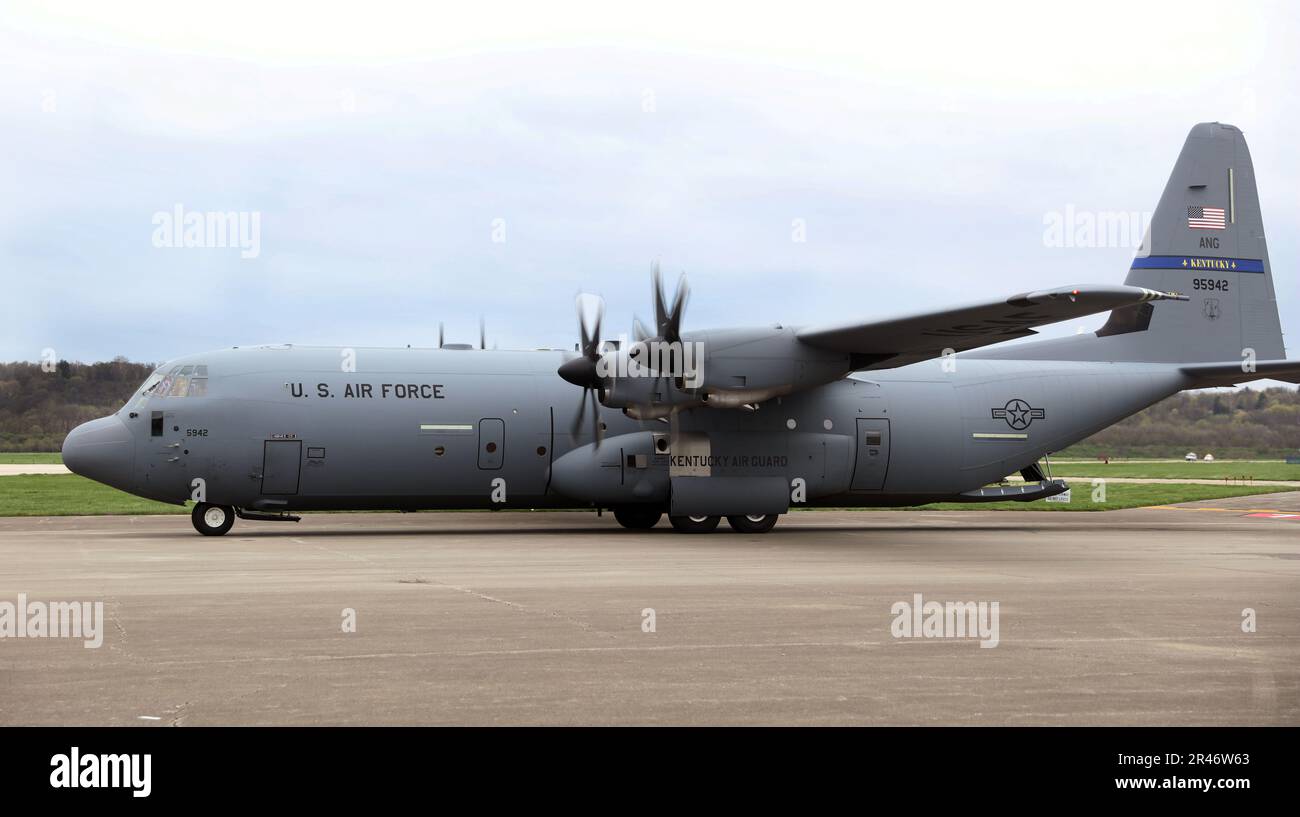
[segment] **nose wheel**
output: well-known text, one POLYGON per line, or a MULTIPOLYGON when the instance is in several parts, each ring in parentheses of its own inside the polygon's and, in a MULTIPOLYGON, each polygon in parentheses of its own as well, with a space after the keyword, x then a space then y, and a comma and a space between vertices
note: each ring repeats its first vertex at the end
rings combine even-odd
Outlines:
POLYGON ((197 503, 193 509, 191 516, 193 525, 198 532, 206 536, 221 536, 228 532, 233 525, 235 515, 233 507, 204 503, 197 503))

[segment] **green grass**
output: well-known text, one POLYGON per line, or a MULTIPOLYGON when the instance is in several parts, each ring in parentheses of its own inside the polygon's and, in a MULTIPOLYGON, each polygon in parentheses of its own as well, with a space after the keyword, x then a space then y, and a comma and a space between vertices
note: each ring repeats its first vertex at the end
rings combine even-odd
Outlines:
POLYGON ((61 474, 57 475, 21 475, 0 477, 0 517, 25 516, 180 514, 189 513, 189 508, 162 503, 137 497, 77 475, 61 474))
MULTIPOLYGON (((0 517, 26 516, 188 514, 189 508, 162 503, 136 497, 76 475, 24 475, 0 477, 0 517)), ((1071 482, 1074 500, 1069 504, 1045 502, 941 503, 921 506, 928 510, 1084 511, 1108 510, 1286 491, 1285 487, 1265 486, 1170 484, 1137 484, 1111 483, 1107 485, 1107 500, 1104 504, 1091 502, 1092 487, 1089 481, 1071 482)), ((1262 507, 1268 507, 1268 499, 1261 499, 1262 507)))
MULTIPOLYGON (((1152 484, 1108 483, 1106 487, 1106 502, 1092 503, 1092 486, 1090 481, 1067 481, 1071 486, 1072 501, 1068 504, 1048 502, 1044 500, 1029 502, 955 503, 936 503, 919 507, 925 510, 1020 510, 1043 511, 1085 511, 1112 510, 1281 492, 1295 490, 1281 486, 1209 485, 1191 484, 1152 484)), ((1267 498, 1261 498, 1262 507, 1269 507, 1267 498)))
POLYGON ((0 452, 0 464, 62 464, 61 452, 26 453, 8 453, 0 452))
POLYGON ((1289 465, 1280 460, 1270 461, 1166 462, 1135 463, 1113 460, 1109 465, 1096 461, 1088 463, 1051 462, 1053 475, 1059 477, 1102 477, 1180 479, 1238 479, 1244 476, 1251 479, 1300 481, 1300 465, 1289 465))

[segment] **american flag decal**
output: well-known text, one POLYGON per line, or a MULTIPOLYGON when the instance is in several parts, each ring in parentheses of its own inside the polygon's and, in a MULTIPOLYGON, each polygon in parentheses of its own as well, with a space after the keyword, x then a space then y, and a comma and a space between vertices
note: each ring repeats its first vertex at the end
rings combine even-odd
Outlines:
POLYGON ((1214 229, 1221 230, 1226 229, 1225 209, 1221 208, 1194 206, 1188 206, 1188 227, 1195 229, 1214 229))

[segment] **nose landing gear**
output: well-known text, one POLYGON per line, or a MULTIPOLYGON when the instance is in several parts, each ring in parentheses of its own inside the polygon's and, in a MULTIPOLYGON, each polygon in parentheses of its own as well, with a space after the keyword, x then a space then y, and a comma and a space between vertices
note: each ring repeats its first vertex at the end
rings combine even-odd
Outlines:
POLYGON ((232 528, 235 517, 235 510, 230 506, 218 505, 207 503, 199 503, 194 506, 191 516, 193 525, 198 532, 206 536, 220 536, 225 534, 232 528))

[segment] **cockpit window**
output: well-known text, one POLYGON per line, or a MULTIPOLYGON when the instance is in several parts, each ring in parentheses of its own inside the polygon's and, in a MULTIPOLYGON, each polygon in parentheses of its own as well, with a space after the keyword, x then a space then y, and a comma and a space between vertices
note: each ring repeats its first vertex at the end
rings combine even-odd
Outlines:
POLYGON ((182 367, 173 376, 172 385, 169 395, 173 397, 188 397, 190 380, 195 367, 191 365, 182 367))
POLYGON ((154 371, 146 380, 137 393, 138 396, 145 396, 150 394, 163 379, 163 375, 161 371, 154 371))
POLYGON ((164 373, 162 369, 158 369, 149 376, 136 393, 136 394, 128 404, 131 409, 138 409, 143 406, 150 396, 155 393, 165 378, 164 373))
POLYGON ((152 397, 204 397, 207 393, 208 367, 204 365, 178 365, 168 368, 160 368, 148 377, 137 392, 131 403, 131 408, 139 408, 152 397))
POLYGON ((171 390, 175 374, 179 372, 181 366, 175 366, 164 376, 159 384, 153 391, 153 396, 164 397, 168 396, 171 390))

